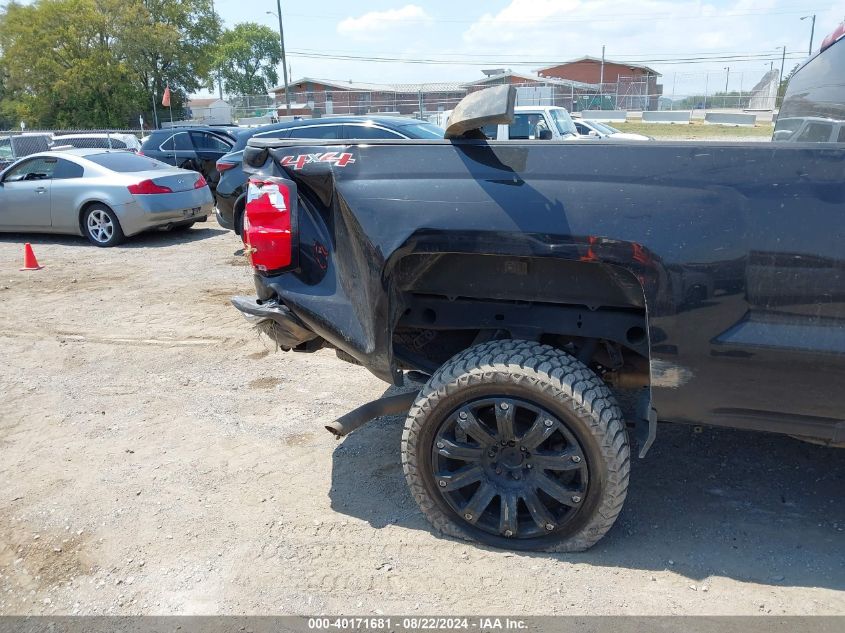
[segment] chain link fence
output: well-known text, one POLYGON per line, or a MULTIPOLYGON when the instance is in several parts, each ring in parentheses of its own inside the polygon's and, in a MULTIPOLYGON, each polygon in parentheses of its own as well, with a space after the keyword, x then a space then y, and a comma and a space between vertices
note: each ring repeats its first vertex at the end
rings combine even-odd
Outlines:
MULTIPOLYGON (((349 116, 373 114, 410 116, 440 123, 444 113, 452 110, 463 97, 472 92, 503 83, 509 83, 517 89, 517 105, 560 106, 573 113, 589 110, 622 110, 627 111, 741 109, 775 110, 777 106, 778 72, 765 74, 756 86, 744 88, 742 75, 734 76, 734 84, 739 83, 739 89, 717 90, 710 74, 674 77, 669 85, 663 86, 656 75, 617 77, 617 81, 595 84, 545 78, 515 82, 512 74, 472 83, 408 84, 392 86, 354 82, 321 83, 316 80, 290 86, 288 91, 289 109, 284 91, 276 91, 274 104, 268 108, 262 121, 247 120, 240 115, 255 112, 255 108, 240 106, 233 108, 234 120, 242 124, 266 123, 297 117, 349 116), (701 83, 704 90, 694 90, 701 83)), ((245 99, 256 103, 259 97, 254 97, 245 99)))
POLYGON ((112 149, 139 151, 143 138, 151 131, 138 129, 105 130, 101 129, 57 129, 55 130, 0 130, 0 168, 3 168, 18 159, 39 152, 54 150, 66 150, 75 148, 112 149))

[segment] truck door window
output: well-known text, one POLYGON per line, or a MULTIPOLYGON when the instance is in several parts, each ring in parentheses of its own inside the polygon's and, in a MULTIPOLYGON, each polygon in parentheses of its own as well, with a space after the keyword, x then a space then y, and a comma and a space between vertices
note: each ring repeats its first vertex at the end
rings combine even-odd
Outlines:
POLYGON ((509 126, 508 139, 525 140, 533 139, 537 137, 536 128, 538 121, 542 119, 542 115, 538 114, 531 114, 526 113, 514 115, 514 121, 509 126))
POLYGON ((575 135, 576 131, 574 124, 570 115, 565 109, 550 109, 550 114, 559 134, 562 136, 575 135))
POLYGON ((833 130, 833 123, 823 122, 809 122, 800 133, 797 137, 792 140, 798 142, 827 142, 831 141, 831 134, 833 130))

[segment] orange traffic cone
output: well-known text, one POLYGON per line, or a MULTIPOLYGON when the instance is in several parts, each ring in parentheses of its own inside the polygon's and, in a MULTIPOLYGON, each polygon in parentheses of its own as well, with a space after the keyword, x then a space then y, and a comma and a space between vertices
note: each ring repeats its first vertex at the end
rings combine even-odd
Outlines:
POLYGON ((24 263, 24 267, 20 268, 21 271, 35 270, 39 270, 43 268, 43 266, 39 265, 33 250, 30 243, 25 243, 24 263))

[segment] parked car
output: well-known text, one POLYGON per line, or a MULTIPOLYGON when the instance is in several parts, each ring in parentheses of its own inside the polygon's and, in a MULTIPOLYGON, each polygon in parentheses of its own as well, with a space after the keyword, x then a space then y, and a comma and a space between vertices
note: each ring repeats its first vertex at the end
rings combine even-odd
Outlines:
POLYGON ((0 173, 0 231, 58 233, 86 236, 95 246, 107 247, 117 245, 126 237, 154 228, 186 228, 198 221, 204 221, 212 210, 212 195, 202 175, 170 166, 154 159, 122 150, 75 149, 56 152, 43 152, 34 154, 18 161, 0 173))
POLYGON ((609 138, 615 140, 629 140, 642 141, 655 140, 652 137, 640 134, 623 132, 603 122, 591 120, 579 119, 575 119, 574 124, 579 135, 584 136, 600 138, 609 138))
MULTIPOLYGON (((784 434, 815 443, 845 447, 845 249, 844 144, 707 143, 503 142, 479 140, 479 126, 512 117, 515 88, 502 85, 469 95, 454 109, 444 141, 401 140, 386 145, 334 140, 250 140, 243 159, 250 180, 243 239, 254 271, 256 297, 235 297, 234 305, 286 350, 313 352, 327 347, 393 385, 403 385, 406 369, 429 375, 423 388, 367 404, 327 426, 340 437, 378 416, 408 412, 401 443, 403 472, 421 511, 439 532, 499 547, 564 551, 586 550, 611 529, 627 495, 633 439, 642 458, 656 437, 658 420, 784 434), (638 402, 624 414, 614 391, 623 389, 638 402)), ((830 44, 792 76, 784 98, 791 117, 813 116, 822 108, 835 120, 845 119, 845 41, 830 44)), ((714 462, 711 477, 731 478, 730 469, 714 462)), ((770 478, 790 477, 791 465, 770 478)))
POLYGON ((141 149, 141 143, 135 135, 126 133, 78 133, 76 134, 55 135, 52 137, 53 147, 62 146, 69 146, 77 148, 122 149, 137 152, 141 149))
POLYGON ((241 168, 242 152, 250 138, 380 139, 384 140, 418 138, 441 139, 444 132, 442 128, 430 123, 406 117, 382 116, 351 117, 329 117, 317 119, 304 119, 269 125, 247 130, 240 133, 238 140, 232 150, 218 161, 216 167, 220 177, 216 191, 216 215, 219 225, 240 234, 245 202, 246 177, 241 168))
POLYGON ((230 152, 238 137, 240 129, 236 127, 222 126, 195 126, 189 127, 154 130, 140 148, 141 154, 178 167, 202 173, 213 193, 219 180, 219 174, 216 168, 216 163, 221 157, 230 152))
POLYGON ((556 106, 517 106, 514 110, 513 122, 506 124, 489 124, 481 128, 486 137, 491 140, 577 140, 579 135, 570 114, 565 108, 556 106))

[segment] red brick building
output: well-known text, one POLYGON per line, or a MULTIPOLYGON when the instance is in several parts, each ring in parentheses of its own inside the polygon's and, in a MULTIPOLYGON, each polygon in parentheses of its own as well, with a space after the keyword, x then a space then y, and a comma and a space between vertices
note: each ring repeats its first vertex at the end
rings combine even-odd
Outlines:
POLYGON ((586 56, 581 58, 542 68, 536 71, 540 77, 559 79, 594 84, 602 84, 603 93, 614 98, 617 109, 638 109, 657 110, 659 96, 663 94, 663 86, 657 82, 662 75, 648 66, 613 61, 605 59, 603 64, 600 58, 586 56))
MULTIPOLYGON (((418 113, 421 105, 424 112, 434 112, 452 109, 466 93, 465 89, 455 84, 385 84, 317 79, 305 77, 289 84, 291 107, 297 114, 309 114, 314 116, 337 115, 360 115, 380 112, 407 115, 418 113)), ((280 113, 285 113, 285 96, 284 85, 273 89, 280 113)))

